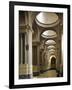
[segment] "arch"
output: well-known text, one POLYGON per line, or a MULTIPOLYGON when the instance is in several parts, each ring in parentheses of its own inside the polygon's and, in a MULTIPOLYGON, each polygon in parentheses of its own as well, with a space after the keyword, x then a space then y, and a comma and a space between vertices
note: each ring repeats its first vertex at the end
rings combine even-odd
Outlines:
POLYGON ((56 69, 56 58, 53 54, 50 58, 51 66, 52 69, 56 69))

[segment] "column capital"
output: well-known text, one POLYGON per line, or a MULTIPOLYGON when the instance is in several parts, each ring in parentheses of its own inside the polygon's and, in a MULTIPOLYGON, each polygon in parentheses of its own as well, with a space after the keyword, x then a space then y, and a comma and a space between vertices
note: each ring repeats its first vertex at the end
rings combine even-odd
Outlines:
POLYGON ((29 24, 26 25, 20 26, 19 25, 20 31, 21 32, 28 32, 29 30, 33 33, 34 32, 29 24))

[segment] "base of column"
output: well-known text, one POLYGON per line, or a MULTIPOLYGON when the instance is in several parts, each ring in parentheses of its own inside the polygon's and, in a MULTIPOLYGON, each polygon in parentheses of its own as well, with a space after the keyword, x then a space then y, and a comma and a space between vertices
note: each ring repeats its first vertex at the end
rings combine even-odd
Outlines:
POLYGON ((19 79, 31 79, 32 78, 30 74, 26 75, 19 75, 19 79))

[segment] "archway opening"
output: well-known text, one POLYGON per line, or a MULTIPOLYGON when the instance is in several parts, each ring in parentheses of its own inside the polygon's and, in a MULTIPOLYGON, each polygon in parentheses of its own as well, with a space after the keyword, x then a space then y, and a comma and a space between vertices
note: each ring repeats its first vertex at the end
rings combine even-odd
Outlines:
POLYGON ((51 69, 56 69, 56 58, 55 57, 51 57, 51 69))

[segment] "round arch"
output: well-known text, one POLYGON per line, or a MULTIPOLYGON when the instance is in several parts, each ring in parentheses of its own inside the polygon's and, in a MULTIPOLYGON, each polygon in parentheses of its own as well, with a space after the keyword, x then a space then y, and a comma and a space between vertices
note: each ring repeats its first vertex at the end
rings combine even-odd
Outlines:
POLYGON ((51 56, 50 57, 50 63, 51 69, 56 69, 56 57, 57 56, 53 55, 51 56))

